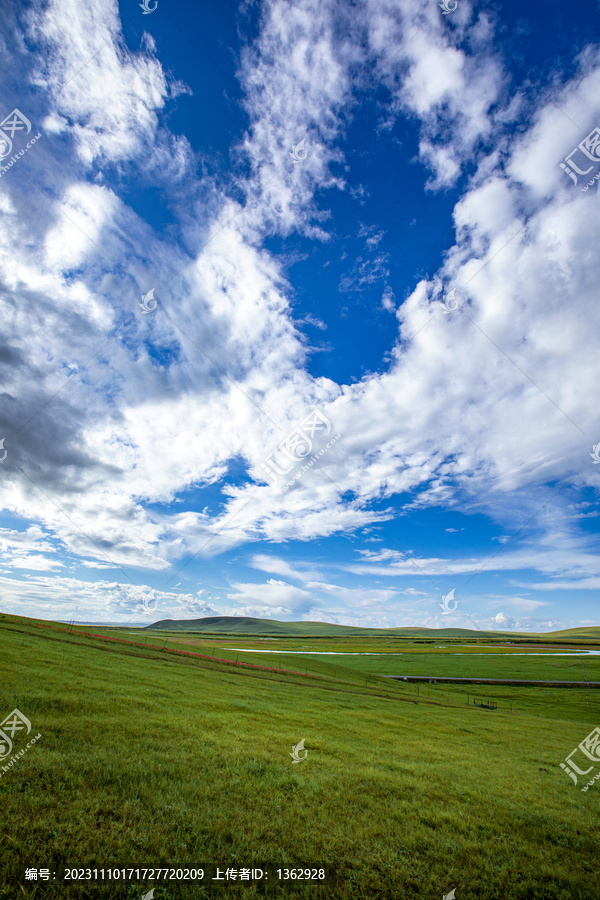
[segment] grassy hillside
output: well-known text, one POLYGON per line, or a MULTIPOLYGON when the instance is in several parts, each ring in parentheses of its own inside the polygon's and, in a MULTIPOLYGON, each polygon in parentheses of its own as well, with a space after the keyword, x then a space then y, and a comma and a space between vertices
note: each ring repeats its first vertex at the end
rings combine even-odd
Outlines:
POLYGON ((293 635, 331 635, 361 632, 367 633, 369 629, 355 629, 351 627, 319 622, 286 622, 246 617, 210 617, 188 620, 162 620, 148 626, 149 629, 165 631, 183 631, 221 633, 293 635))
POLYGON ((459 628, 432 629, 428 628, 392 628, 388 629, 360 628, 321 622, 288 622, 248 617, 234 617, 223 616, 178 620, 160 620, 146 627, 151 630, 170 631, 186 631, 199 633, 295 636, 356 636, 360 635, 390 637, 420 637, 433 640, 463 639, 472 638, 479 640, 500 639, 515 640, 519 641, 531 638, 549 640, 580 638, 586 640, 600 640, 600 627, 580 628, 542 634, 532 634, 508 632, 481 631, 459 628))
POLYGON ((565 638, 583 638, 589 640, 600 640, 600 627, 596 626, 591 626, 587 627, 583 627, 567 629, 562 630, 551 633, 552 637, 565 638))
POLYGON ((412 689, 371 676, 366 685, 340 679, 249 668, 80 634, 82 629, 44 629, 34 622, 7 616, 0 620, 3 667, 2 702, 5 714, 18 706, 42 737, 0 780, 4 837, 0 850, 0 898, 137 898, 153 887, 150 881, 96 885, 80 881, 66 888, 60 878, 65 867, 132 866, 260 867, 269 872, 269 881, 239 883, 155 881, 155 900, 172 898, 271 897, 439 900, 454 888, 458 900, 600 900, 597 873, 600 788, 578 791, 557 765, 597 724, 596 716, 581 706, 576 718, 560 719, 550 704, 535 715, 491 713, 462 704, 462 693, 415 698, 412 689), (276 868, 296 865, 325 867, 325 885, 277 884, 276 868), (47 867, 57 880, 24 882, 24 866, 47 867), (308 757, 294 765, 289 752, 304 737, 308 757))

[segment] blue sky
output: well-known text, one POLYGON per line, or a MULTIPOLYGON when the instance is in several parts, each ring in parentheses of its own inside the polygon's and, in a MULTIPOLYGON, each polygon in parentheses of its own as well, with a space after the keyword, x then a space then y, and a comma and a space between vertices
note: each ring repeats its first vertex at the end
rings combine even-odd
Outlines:
POLYGON ((0 364, 3 372, 0 411, 0 606, 5 613, 115 623, 220 615, 245 615, 371 626, 419 626, 541 631, 598 623, 600 445, 597 260, 600 99, 600 6, 449 0, 447 15, 436 0, 363 0, 353 5, 318 1, 202 4, 150 0, 146 15, 138 2, 13 2, 0 12, 3 53, 0 161, 0 364), (453 589, 456 609, 445 613, 441 599, 453 589))

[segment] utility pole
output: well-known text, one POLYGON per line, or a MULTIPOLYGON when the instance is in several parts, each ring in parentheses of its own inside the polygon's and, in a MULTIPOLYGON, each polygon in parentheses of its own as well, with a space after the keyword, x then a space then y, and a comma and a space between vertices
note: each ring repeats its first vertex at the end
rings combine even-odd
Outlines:
POLYGON ((589 689, 589 684, 583 663, 583 655, 580 659, 584 673, 585 680, 588 687, 589 689))

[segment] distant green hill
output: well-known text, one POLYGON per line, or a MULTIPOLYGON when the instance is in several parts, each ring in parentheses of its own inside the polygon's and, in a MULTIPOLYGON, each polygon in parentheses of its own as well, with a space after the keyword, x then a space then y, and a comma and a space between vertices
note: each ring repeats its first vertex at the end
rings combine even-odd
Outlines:
POLYGON ((491 639, 496 638, 516 639, 531 638, 553 640, 580 638, 590 640, 600 640, 600 627, 574 628, 556 632, 540 633, 507 632, 497 631, 477 631, 473 629, 455 628, 436 629, 416 627, 393 628, 385 629, 355 627, 322 622, 287 622, 276 620, 246 617, 219 616, 185 620, 161 620, 146 627, 151 630, 208 633, 286 636, 296 637, 303 636, 391 636, 411 638, 458 639, 491 639))
POLYGON ((553 637, 560 638, 583 638, 592 640, 593 639, 597 640, 600 639, 600 626, 588 626, 586 627, 579 627, 552 632, 550 633, 553 637))
POLYGON ((361 628, 320 622, 284 622, 276 620, 245 617, 218 616, 187 620, 164 620, 154 623, 146 628, 163 631, 207 632, 211 633, 296 636, 322 636, 374 634, 387 634, 390 630, 361 628))

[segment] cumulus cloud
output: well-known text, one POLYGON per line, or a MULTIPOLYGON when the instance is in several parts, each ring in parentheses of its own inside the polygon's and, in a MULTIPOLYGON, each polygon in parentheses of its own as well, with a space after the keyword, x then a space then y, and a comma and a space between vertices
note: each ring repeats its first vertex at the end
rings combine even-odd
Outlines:
POLYGON ((314 602, 310 592, 299 588, 280 580, 270 579, 265 583, 261 584, 243 583, 233 583, 231 592, 227 596, 229 600, 235 602, 239 615, 260 616, 266 613, 269 617, 280 615, 299 617, 310 609, 314 602))
POLYGON ((54 575, 32 575, 21 581, 5 575, 0 575, 0 589, 3 612, 29 616, 33 618, 72 618, 78 621, 108 621, 119 623, 149 624, 159 618, 196 618, 220 614, 203 598, 203 591, 192 593, 162 591, 143 584, 136 585, 104 580, 86 581, 72 577, 54 575))

